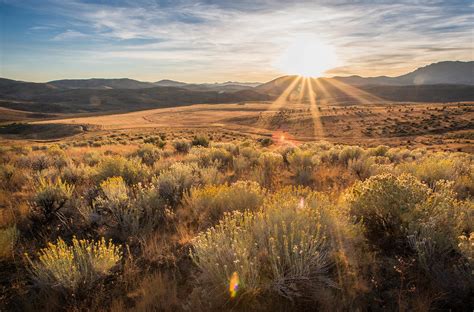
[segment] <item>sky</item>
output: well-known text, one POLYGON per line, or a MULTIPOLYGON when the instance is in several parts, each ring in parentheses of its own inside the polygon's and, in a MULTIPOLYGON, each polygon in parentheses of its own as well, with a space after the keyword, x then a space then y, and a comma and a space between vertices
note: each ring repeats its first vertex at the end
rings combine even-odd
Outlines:
POLYGON ((281 63, 281 59, 299 58, 292 53, 301 50, 305 56, 303 60, 329 66, 324 75, 397 76, 434 62, 449 60, 474 60, 474 1, 431 1, 416 0, 406 1, 344 0, 299 1, 223 0, 196 1, 176 0, 0 0, 0 77, 39 82, 69 78, 116 78, 125 77, 146 81, 170 79, 188 82, 214 82, 233 81, 264 82, 285 74, 291 74, 281 63), (319 42, 307 47, 304 43, 319 42))

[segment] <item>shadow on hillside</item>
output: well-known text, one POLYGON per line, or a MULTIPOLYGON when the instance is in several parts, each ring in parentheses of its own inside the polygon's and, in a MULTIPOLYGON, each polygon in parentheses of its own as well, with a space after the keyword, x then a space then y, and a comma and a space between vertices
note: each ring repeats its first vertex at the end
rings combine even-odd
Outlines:
POLYGON ((46 140, 57 139, 66 137, 78 134, 87 131, 87 126, 83 125, 54 124, 39 124, 17 123, 12 123, 4 126, 0 126, 0 136, 7 138, 14 139, 23 139, 46 140))

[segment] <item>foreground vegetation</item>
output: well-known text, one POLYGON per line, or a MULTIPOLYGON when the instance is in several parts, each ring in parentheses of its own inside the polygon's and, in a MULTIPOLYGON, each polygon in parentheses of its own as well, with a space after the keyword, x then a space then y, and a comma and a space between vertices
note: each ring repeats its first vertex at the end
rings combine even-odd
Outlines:
POLYGON ((203 134, 191 140, 176 140, 156 135, 145 136, 138 147, 131 149, 55 145, 2 147, 0 151, 0 310, 54 310, 219 311, 226 310, 247 311, 362 310, 385 311, 470 310, 472 306, 474 238, 474 167, 472 155, 381 146, 370 148, 319 143, 296 145, 291 143, 274 145, 270 140, 253 141, 213 142, 203 134))

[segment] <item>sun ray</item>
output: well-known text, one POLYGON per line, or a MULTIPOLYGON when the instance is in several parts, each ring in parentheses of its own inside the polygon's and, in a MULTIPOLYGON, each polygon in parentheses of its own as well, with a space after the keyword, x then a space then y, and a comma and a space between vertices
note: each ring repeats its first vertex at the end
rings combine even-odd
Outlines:
POLYGON ((293 80, 288 86, 279 96, 279 97, 272 102, 267 110, 268 111, 275 110, 279 110, 280 107, 288 103, 288 99, 291 94, 294 90, 298 83, 301 78, 300 76, 296 76, 293 80))
POLYGON ((307 77, 303 77, 300 84, 300 92, 298 98, 298 103, 301 104, 302 104, 306 93, 306 82, 308 78, 307 77))
MULTIPOLYGON (((294 92, 295 88, 300 80, 301 80, 301 76, 295 76, 293 80, 283 92, 279 95, 277 99, 274 100, 266 110, 266 112, 270 112, 270 116, 276 112, 278 112, 282 106, 286 105, 289 101, 288 100, 289 96, 294 92)), ((262 120, 262 126, 266 128, 270 126, 272 122, 272 117, 268 118, 268 116, 264 116, 262 120)))
POLYGON ((353 86, 332 78, 325 78, 324 81, 328 83, 332 86, 347 95, 355 99, 358 103, 363 104, 373 104, 378 102, 381 103, 387 102, 381 98, 370 93, 353 86))
POLYGON ((323 101, 327 104, 329 98, 331 94, 330 93, 327 89, 320 81, 321 78, 317 78, 313 80, 316 86, 320 93, 321 94, 323 95, 325 101, 323 101))
POLYGON ((324 133, 323 125, 322 124, 319 110, 316 99, 317 95, 313 89, 312 84, 309 79, 307 80, 306 81, 307 89, 309 94, 310 106, 310 110, 314 127, 314 138, 324 138, 325 134, 324 133))

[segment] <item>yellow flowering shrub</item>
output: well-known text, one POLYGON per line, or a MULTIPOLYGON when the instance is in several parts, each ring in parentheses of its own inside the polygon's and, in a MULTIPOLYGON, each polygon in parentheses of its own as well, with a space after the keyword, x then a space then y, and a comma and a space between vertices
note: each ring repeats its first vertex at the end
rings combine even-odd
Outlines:
POLYGON ((32 261, 28 255, 26 255, 30 265, 30 271, 33 279, 39 286, 56 287, 64 288, 75 292, 80 287, 88 287, 101 277, 110 273, 110 270, 122 259, 122 252, 120 247, 115 245, 110 241, 107 243, 103 237, 100 241, 97 241, 73 238, 72 245, 68 245, 60 237, 56 243, 57 244, 49 243, 47 247, 40 250, 37 254, 37 259, 32 261))

